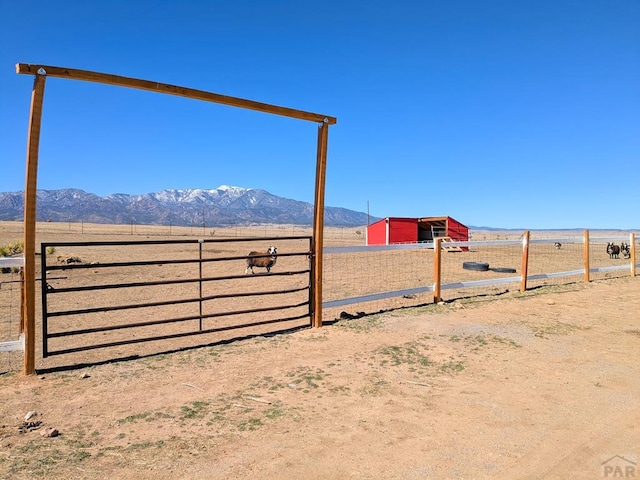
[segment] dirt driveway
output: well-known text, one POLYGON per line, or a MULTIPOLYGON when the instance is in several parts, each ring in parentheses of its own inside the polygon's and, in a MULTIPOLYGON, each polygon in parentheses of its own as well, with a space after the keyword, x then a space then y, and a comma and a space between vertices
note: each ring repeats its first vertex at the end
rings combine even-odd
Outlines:
POLYGON ((31 377, 8 373, 0 375, 0 478, 155 479, 324 479, 601 478, 636 468, 640 454, 640 280, 636 277, 536 289, 522 294, 514 292, 343 320, 324 327, 110 364, 31 377), (42 436, 56 428, 58 436, 42 436))

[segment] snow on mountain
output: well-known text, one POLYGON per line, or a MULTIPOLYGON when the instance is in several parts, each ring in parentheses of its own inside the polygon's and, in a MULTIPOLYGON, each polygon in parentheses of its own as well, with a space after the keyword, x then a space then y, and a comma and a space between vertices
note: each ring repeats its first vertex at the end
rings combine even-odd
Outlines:
MULTIPOLYGON (((308 203, 275 196, 264 190, 225 185, 221 185, 215 189, 169 189, 141 195, 113 194, 103 197, 77 189, 41 190, 37 191, 37 216, 39 221, 88 221, 96 223, 127 223, 134 222, 144 224, 202 225, 203 220, 209 226, 265 223, 311 225, 313 221, 314 206, 308 203)), ((367 214, 342 208, 325 207, 325 224, 339 226, 360 226, 367 224, 367 214)), ((23 218, 23 192, 0 193, 0 220, 14 220, 23 218)))

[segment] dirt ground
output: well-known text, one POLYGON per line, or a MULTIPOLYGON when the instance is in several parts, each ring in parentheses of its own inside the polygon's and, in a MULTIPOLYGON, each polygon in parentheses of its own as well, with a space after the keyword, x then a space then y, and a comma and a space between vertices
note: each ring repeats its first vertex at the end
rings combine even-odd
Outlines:
POLYGON ((0 374, 0 478, 153 479, 454 479, 605 478, 618 471, 630 473, 640 456, 638 429, 640 422, 640 280, 635 276, 471 298, 336 321, 318 329, 308 329, 125 361, 26 377, 18 373, 0 374))

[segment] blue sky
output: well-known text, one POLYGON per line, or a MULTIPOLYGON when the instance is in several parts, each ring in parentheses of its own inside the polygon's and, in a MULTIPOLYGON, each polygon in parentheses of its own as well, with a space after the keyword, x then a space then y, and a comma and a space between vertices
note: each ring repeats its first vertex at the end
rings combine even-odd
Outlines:
MULTIPOLYGON (((380 216, 451 216, 468 225, 510 228, 640 228, 638 169, 640 162, 640 2, 636 0, 466 0, 324 1, 112 0, 108 2, 0 0, 0 192, 24 190, 28 117, 33 76, 15 74, 15 63, 42 64, 102 72, 178 85, 337 117, 337 124, 330 127, 325 202, 327 206, 343 207, 380 216)), ((96 194, 125 193, 140 194, 172 188, 214 188, 222 184, 264 189, 282 197, 313 202, 317 127, 314 123, 161 94, 49 77, 45 93, 38 179, 39 189, 79 188, 96 194)))

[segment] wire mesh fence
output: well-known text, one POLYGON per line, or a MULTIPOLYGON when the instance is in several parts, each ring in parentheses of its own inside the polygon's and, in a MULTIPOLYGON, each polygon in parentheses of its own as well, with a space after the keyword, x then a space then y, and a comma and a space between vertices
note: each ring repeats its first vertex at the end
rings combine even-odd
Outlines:
POLYGON ((2 281, 0 281, 0 318, 4 319, 0 323, 0 342, 15 340, 19 335, 21 330, 20 325, 21 319, 20 315, 21 309, 21 279, 18 272, 8 272, 2 275, 2 281))
POLYGON ((436 250, 436 242, 366 247, 330 247, 325 249, 325 274, 323 283, 324 319, 329 320, 345 315, 365 313, 468 296, 498 293, 526 288, 636 275, 638 242, 634 234, 590 238, 588 231, 581 236, 546 237, 530 238, 529 231, 518 235, 500 239, 442 243, 439 256, 436 250))
POLYGON ((20 273, 20 269, 15 267, 2 268, 2 274, 0 278, 0 373, 11 371, 15 371, 20 368, 22 360, 21 359, 24 347, 21 324, 22 320, 22 277, 20 273))
POLYGON ((323 281, 323 318, 333 318, 340 315, 342 306, 350 303, 350 298, 355 303, 366 303, 368 311, 416 305, 431 301, 424 286, 432 283, 433 275, 432 253, 428 250, 429 244, 416 244, 379 247, 327 247, 324 252, 323 281), (342 299, 348 299, 343 304, 342 299))
POLYGON ((518 240, 498 240, 494 241, 465 242, 466 250, 455 250, 448 241, 441 254, 441 274, 440 281, 442 289, 441 296, 442 301, 465 296, 470 296, 489 292, 494 293, 517 287, 520 279, 515 275, 521 269, 522 249, 522 242, 518 240))
MULTIPOLYGON (((590 278, 594 280, 627 276, 630 274, 631 262, 631 253, 630 238, 610 237, 592 237, 589 242, 589 263, 591 271, 590 278), (620 246, 629 245, 629 249, 627 255, 620 246), (609 252, 609 246, 615 247, 609 252)), ((634 248, 634 253, 638 248, 634 248)))
POLYGON ((532 239, 529 247, 528 274, 529 278, 527 283, 528 287, 568 283, 582 280, 584 276, 584 237, 566 237, 564 238, 538 239, 532 239))

